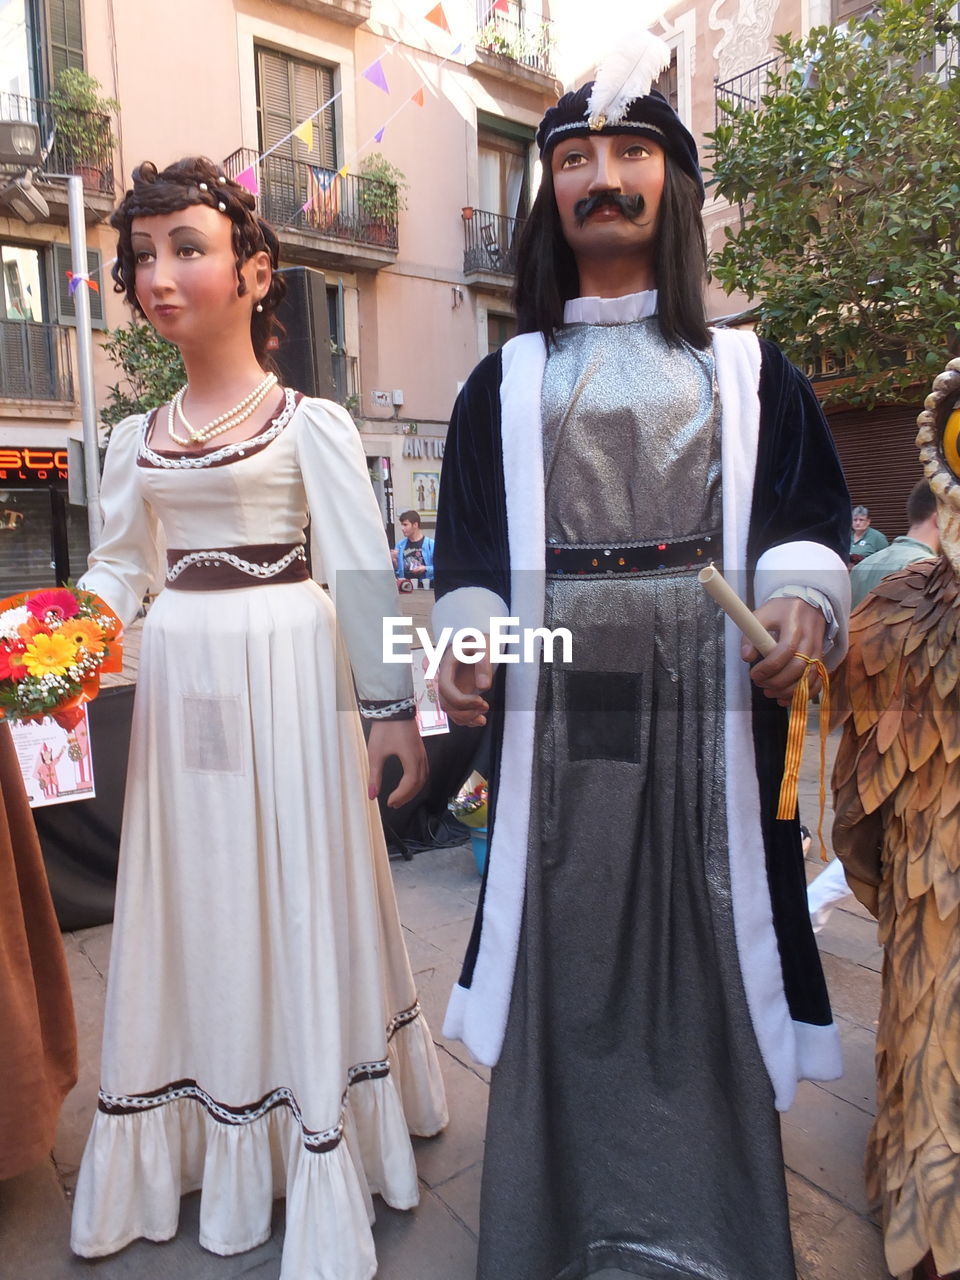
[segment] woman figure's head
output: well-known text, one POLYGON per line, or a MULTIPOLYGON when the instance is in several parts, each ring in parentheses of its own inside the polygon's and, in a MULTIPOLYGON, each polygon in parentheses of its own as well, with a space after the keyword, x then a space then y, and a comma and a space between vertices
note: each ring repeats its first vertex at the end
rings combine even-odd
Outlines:
POLYGON ((257 216, 254 197, 210 160, 200 157, 183 159, 160 171, 148 161, 134 171, 133 184, 110 219, 119 234, 117 259, 112 269, 116 290, 165 337, 185 350, 233 330, 248 333, 258 363, 268 366, 268 342, 276 324, 275 311, 285 292, 284 278, 277 274, 279 242, 272 228, 257 216))

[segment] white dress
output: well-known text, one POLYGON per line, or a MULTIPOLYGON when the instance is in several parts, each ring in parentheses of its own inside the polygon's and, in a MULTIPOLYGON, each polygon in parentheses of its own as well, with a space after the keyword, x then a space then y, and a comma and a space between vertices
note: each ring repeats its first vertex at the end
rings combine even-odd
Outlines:
POLYGON ((417 1177, 409 1135, 439 1132, 447 1118, 441 1078, 406 956, 377 808, 367 797, 367 764, 347 650, 361 698, 387 702, 411 695, 410 668, 381 662, 381 617, 398 612, 395 582, 358 432, 342 409, 287 391, 283 411, 254 440, 189 456, 156 453, 147 443, 145 418, 128 418, 114 429, 103 478, 104 534, 83 581, 129 622, 160 567, 162 541, 179 552, 301 542, 312 510, 314 580, 260 584, 225 590, 162 590, 144 627, 128 774, 98 1108, 79 1173, 71 1247, 87 1258, 113 1253, 137 1237, 163 1241, 176 1235, 180 1195, 201 1187, 200 1245, 221 1255, 245 1252, 269 1237, 273 1198, 287 1195, 282 1280, 367 1280, 376 1272, 371 1192, 398 1209, 418 1203, 417 1177))

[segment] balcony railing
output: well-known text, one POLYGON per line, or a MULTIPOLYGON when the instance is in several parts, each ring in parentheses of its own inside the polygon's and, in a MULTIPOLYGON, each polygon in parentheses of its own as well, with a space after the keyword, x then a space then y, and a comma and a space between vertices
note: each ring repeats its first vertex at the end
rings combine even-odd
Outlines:
POLYGON ((261 215, 275 226, 315 232, 333 239, 396 250, 398 246, 398 216, 395 190, 379 180, 351 174, 342 176, 336 171, 321 168, 274 153, 257 162, 257 151, 242 147, 224 160, 225 173, 233 177, 254 165, 260 192, 258 200, 261 215))
POLYGON ((759 109, 763 97, 771 91, 770 78, 782 70, 783 60, 780 56, 775 56, 739 75, 715 84, 715 126, 731 124, 737 111, 741 110, 752 111, 759 109))
POLYGON ((32 122, 39 125, 42 147, 51 146, 39 173, 79 174, 88 190, 114 195, 113 140, 111 120, 108 115, 74 109, 55 110, 52 104, 46 100, 3 92, 0 96, 0 119, 32 122))
POLYGON ((510 276, 516 272, 516 248, 519 235, 523 225, 523 220, 478 209, 463 213, 464 233, 464 274, 483 272, 510 276))
POLYGON ((74 397, 69 329, 60 325, 0 319, 0 397, 9 399, 51 401, 72 401, 74 397))
POLYGON ((336 353, 331 356, 335 391, 335 400, 341 405, 355 411, 359 411, 359 396, 358 357, 336 353))
POLYGON ((553 75, 553 43, 552 24, 541 16, 529 14, 519 0, 476 0, 476 48, 507 57, 542 74, 553 75))

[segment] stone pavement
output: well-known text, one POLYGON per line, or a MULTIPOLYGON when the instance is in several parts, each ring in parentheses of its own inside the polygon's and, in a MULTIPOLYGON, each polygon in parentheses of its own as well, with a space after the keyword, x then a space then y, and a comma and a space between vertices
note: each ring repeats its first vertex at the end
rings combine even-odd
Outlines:
MULTIPOLYGON (((443 1009, 463 951, 480 885, 468 846, 419 854, 412 862, 392 864, 408 946, 424 1006, 438 1044, 450 1104, 451 1124, 441 1137, 416 1143, 422 1198, 414 1213, 394 1212, 377 1201, 376 1242, 380 1261, 379 1280, 472 1280, 474 1274, 483 1137, 489 1073, 472 1063, 463 1047, 440 1036, 443 1009)), ((852 898, 846 898, 819 937, 845 1053, 846 1074, 839 1082, 802 1085, 795 1105, 782 1122, 799 1280, 881 1280, 885 1276, 878 1229, 867 1212, 862 1180, 862 1153, 874 1106, 873 1041, 879 994, 880 955, 872 921, 852 898)), ((198 1195, 184 1198, 179 1235, 168 1244, 135 1243, 116 1256, 93 1263, 71 1258, 68 1247, 70 1196, 96 1097, 100 1030, 109 957, 109 925, 66 936, 79 1025, 82 1063, 81 1081, 65 1104, 53 1159, 25 1175, 0 1184, 0 1279, 22 1280, 277 1280, 283 1227, 283 1203, 275 1207, 273 1239, 252 1252, 231 1259, 213 1256, 198 1247, 198 1195)), ((801 811, 811 827, 816 815, 815 738, 808 734, 801 789, 801 811)), ((821 864, 811 852, 807 877, 815 876, 821 864)))

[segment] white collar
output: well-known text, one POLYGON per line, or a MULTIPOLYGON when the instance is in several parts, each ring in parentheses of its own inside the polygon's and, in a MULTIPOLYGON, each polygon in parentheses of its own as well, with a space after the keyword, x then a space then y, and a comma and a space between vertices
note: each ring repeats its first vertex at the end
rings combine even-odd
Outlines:
POLYGON ((564 307, 564 324, 582 323, 587 324, 620 324, 634 322, 657 314, 657 290, 648 290, 613 298, 584 297, 568 300, 564 307))

